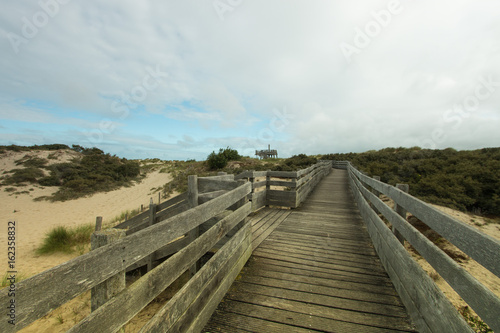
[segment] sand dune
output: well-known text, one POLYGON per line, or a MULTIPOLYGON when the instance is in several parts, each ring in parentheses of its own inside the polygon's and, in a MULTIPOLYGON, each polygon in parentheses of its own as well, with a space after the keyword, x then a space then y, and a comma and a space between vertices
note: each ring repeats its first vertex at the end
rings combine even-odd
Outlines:
MULTIPOLYGON (((78 254, 62 255, 37 256, 34 251, 41 243, 45 234, 54 227, 59 225, 74 226, 90 223, 95 223, 96 216, 102 216, 105 223, 124 211, 140 208, 141 204, 148 207, 151 196, 155 201, 159 200, 157 192, 152 193, 151 188, 156 188, 172 180, 170 174, 166 173, 152 172, 138 184, 105 193, 99 193, 92 196, 64 202, 32 201, 37 197, 53 193, 57 189, 48 187, 43 189, 33 186, 19 187, 18 191, 29 191, 29 194, 12 195, 5 191, 5 186, 0 187, 0 218, 3 226, 0 232, 0 258, 7 258, 7 221, 16 221, 16 258, 17 270, 26 276, 31 276, 68 260, 78 254)), ((15 167, 14 161, 27 154, 8 152, 0 157, 0 173, 15 167)), ((7 262, 3 259, 0 265, 2 274, 7 271, 7 262)), ((57 161, 67 160, 68 155, 62 153, 57 161)), ((30 155, 42 155, 47 155, 47 152, 31 152, 30 155)))

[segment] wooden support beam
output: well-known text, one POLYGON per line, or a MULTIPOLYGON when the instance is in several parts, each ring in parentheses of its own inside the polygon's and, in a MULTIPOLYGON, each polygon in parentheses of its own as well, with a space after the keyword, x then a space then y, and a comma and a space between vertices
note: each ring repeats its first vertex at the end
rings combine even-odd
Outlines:
MULTIPOLYGON (((91 310, 92 312, 107 302, 111 298, 113 297, 125 288, 125 269, 114 276, 111 277, 105 281, 91 289, 91 310)), ((97 231, 91 235, 91 249, 94 250, 98 248, 115 242, 120 239, 125 237, 125 230, 117 229, 107 229, 109 230, 97 231)), ((102 216, 100 220, 102 221, 102 216)))

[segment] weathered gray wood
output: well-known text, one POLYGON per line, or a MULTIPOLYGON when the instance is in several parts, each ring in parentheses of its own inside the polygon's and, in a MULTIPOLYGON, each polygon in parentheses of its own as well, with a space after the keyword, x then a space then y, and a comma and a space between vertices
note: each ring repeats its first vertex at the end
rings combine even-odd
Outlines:
MULTIPOLYGON (((152 226, 155 222, 156 212, 156 206, 153 202, 152 197, 151 200, 149 207, 149 212, 148 227, 152 226)), ((154 253, 154 252, 150 254, 147 261, 147 271, 149 271, 153 269, 154 253)))
POLYGON ((295 171, 272 171, 268 170, 267 172, 267 176, 271 177, 282 178, 297 178, 297 172, 295 171))
POLYGON ((258 192, 252 193, 251 199, 252 203, 252 211, 256 211, 265 206, 266 204, 266 198, 267 198, 265 190, 260 192, 258 192))
POLYGON ((267 181, 265 179, 264 181, 256 182, 252 182, 252 187, 254 190, 258 188, 260 188, 267 185, 267 181))
POLYGON ((233 181, 235 176, 232 174, 227 174, 223 175, 211 176, 204 177, 202 178, 209 179, 217 180, 228 181, 233 181))
POLYGON ((250 230, 248 222, 244 227, 237 232, 230 241, 225 244, 200 270, 199 272, 182 287, 180 291, 175 294, 172 299, 167 302, 139 332, 168 332, 171 327, 175 324, 198 296, 201 290, 226 263, 232 258, 238 259, 248 251, 251 251, 250 242, 250 230))
MULTIPOLYGON (((125 269, 114 276, 91 289, 91 311, 94 311, 125 288, 126 283, 125 278, 125 269)), ((91 235, 91 249, 93 250, 114 242, 125 237, 125 231, 118 229, 107 229, 109 230, 97 231, 91 235)))
MULTIPOLYGON (((213 292, 211 297, 204 308, 198 313, 193 322, 187 331, 189 333, 197 333, 201 331, 206 324, 217 307, 220 301, 224 296, 229 289, 234 280, 235 280, 250 256, 251 254, 251 247, 248 246, 246 251, 242 254, 236 264, 232 267, 231 271, 227 274, 220 284, 217 290, 213 292)), ((246 238, 250 240, 250 237, 246 238)))
MULTIPOLYGON (((18 283, 16 296, 18 301, 16 329, 20 329, 85 291, 102 282, 184 234, 195 227, 218 214, 251 192, 251 186, 249 182, 207 204, 201 205, 119 240, 115 243, 102 247, 64 263, 18 283), (148 244, 147 248, 142 244, 148 244)), ((0 293, 0 303, 7 304, 9 300, 8 291, 4 288, 0 293)), ((13 331, 7 321, 0 321, 0 331, 7 332, 13 331)))
POLYGON ((179 203, 169 207, 161 211, 156 213, 156 217, 157 221, 161 221, 176 215, 189 209, 189 205, 187 201, 188 200, 186 200, 179 203))
POLYGON ((394 212, 379 199, 363 187, 358 186, 363 195, 371 201, 379 210, 401 233, 415 248, 435 269, 481 318, 494 330, 500 330, 500 299, 491 291, 483 285, 475 278, 446 254, 434 245, 433 243, 414 228, 404 219, 394 212))
POLYGON ((234 177, 235 180, 246 178, 255 178, 266 177, 267 175, 267 171, 246 171, 239 174, 234 177))
POLYGON ((270 186, 281 186, 286 187, 293 188, 297 187, 297 185, 296 181, 281 181, 271 180, 269 183, 270 186))
MULTIPOLYGON (((394 208, 395 212, 401 216, 402 218, 406 220, 407 211, 402 207, 396 203, 395 202, 394 208)), ((405 242, 405 240, 402 234, 398 231, 394 225, 392 225, 392 230, 394 234, 401 244, 404 246, 405 242)), ((409 193, 409 185, 407 184, 396 184, 396 188, 397 188, 406 193, 409 193)))
POLYGON ((500 241, 497 240, 481 232, 474 228, 451 217, 420 200, 392 186, 377 181, 361 173, 349 164, 349 170, 353 173, 364 183, 393 199, 396 203, 404 208, 445 238, 497 276, 500 277, 500 241))
MULTIPOLYGON (((190 208, 194 208, 194 207, 198 206, 200 198, 199 199, 198 178, 196 175, 188 175, 188 191, 187 200, 190 208)), ((190 242, 193 242, 199 235, 199 225, 191 230, 186 235, 190 242)), ((190 268, 191 275, 194 275, 197 271, 200 265, 199 261, 193 264, 190 268)))
POLYGON ((198 189, 199 193, 204 193, 216 191, 221 190, 231 190, 237 187, 238 185, 238 181, 216 180, 218 179, 200 177, 199 179, 198 177, 198 189))
POLYGON ((147 305, 159 294, 174 281, 178 278, 230 230, 250 213, 251 205, 247 204, 223 219, 186 247, 155 268, 143 277, 132 284, 129 288, 84 319, 68 332, 116 332, 147 305))
POLYGON ((216 191, 199 194, 198 199, 198 203, 201 204, 205 203, 228 192, 228 190, 216 190, 216 191))
POLYGON ((360 191, 361 184, 357 178, 351 174, 351 188, 358 204, 362 216, 367 226, 378 254, 397 290, 419 330, 425 330, 429 328, 433 331, 440 332, 452 331, 457 332, 473 332, 446 297, 417 263, 411 257, 380 218, 375 213, 364 199, 360 191))
POLYGON ((178 195, 163 202, 158 205, 157 210, 160 211, 175 205, 187 199, 187 192, 185 192, 183 193, 178 195))
POLYGON ((96 219, 95 231, 100 231, 102 228, 102 222, 103 220, 102 216, 97 216, 96 219))

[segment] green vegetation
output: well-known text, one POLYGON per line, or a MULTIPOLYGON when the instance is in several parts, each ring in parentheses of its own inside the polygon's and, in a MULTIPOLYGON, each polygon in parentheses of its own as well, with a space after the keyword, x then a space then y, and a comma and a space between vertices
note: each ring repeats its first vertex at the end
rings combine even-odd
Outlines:
MULTIPOLYGON (((12 273, 5 273, 0 279, 0 289, 4 288, 11 285, 10 284, 13 282, 9 279, 11 277, 12 273)), ((14 283, 18 283, 26 278, 24 274, 23 273, 17 272, 16 276, 15 277, 14 283)))
MULTIPOLYGON (((69 162, 47 165, 49 161, 42 158, 26 156, 16 161, 17 165, 26 167, 12 170, 4 177, 1 185, 11 185, 22 186, 28 183, 43 186, 59 186, 59 190, 49 197, 41 198, 56 201, 65 201, 93 194, 97 192, 109 191, 120 187, 129 185, 133 180, 137 180, 141 170, 138 162, 129 160, 108 154, 97 148, 85 148, 74 144, 72 149, 82 155, 69 162)), ((13 146, 3 146, 3 150, 23 151, 40 150, 71 149, 65 145, 55 144, 49 145, 27 147, 13 146)))
POLYGON ((489 333, 494 331, 477 316, 472 313, 471 312, 468 306, 463 306, 459 311, 462 315, 466 321, 476 333, 489 333))
POLYGON ((228 147, 225 149, 221 148, 217 154, 213 151, 207 158, 207 164, 211 170, 215 170, 225 168, 229 161, 233 161, 241 159, 241 157, 237 151, 228 147))
POLYGON ((379 175, 382 181, 394 185, 398 183, 404 183, 409 184, 411 194, 427 202, 465 211, 469 211, 479 214, 500 216, 500 152, 500 148, 487 148, 470 151, 457 151, 451 148, 440 150, 431 150, 415 147, 411 148, 387 148, 377 151, 371 151, 363 153, 331 154, 322 156, 323 159, 342 160, 348 160, 360 170, 369 175, 379 175))
POLYGON ((58 252, 71 253, 75 251, 79 246, 89 244, 90 240, 90 237, 94 230, 92 223, 87 225, 82 225, 72 229, 64 226, 60 226, 53 229, 47 233, 41 246, 37 250, 37 254, 48 254, 58 252))
POLYGON ((46 144, 48 145, 44 145, 22 146, 14 145, 4 146, 0 146, 0 152, 5 151, 9 151, 20 152, 24 151, 45 150, 53 150, 66 149, 70 149, 70 147, 64 144, 46 144))

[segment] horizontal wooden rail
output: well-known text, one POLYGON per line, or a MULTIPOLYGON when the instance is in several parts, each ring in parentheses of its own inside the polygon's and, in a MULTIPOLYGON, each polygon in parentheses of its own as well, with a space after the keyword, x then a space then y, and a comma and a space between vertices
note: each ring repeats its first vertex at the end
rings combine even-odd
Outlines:
MULTIPOLYGON (((226 209, 248 195, 251 191, 251 184, 247 183, 209 202, 172 217, 110 244, 97 249, 18 283, 16 296, 17 312, 15 330, 19 330, 39 318, 82 293, 110 278, 131 265, 161 248, 199 225, 221 213, 226 209)), ((14 332, 14 327, 5 321, 0 321, 0 332, 14 332)), ((0 292, 0 301, 7 305, 10 298, 7 290, 3 288, 0 292)))
MULTIPOLYGON (((490 243, 484 240, 498 242, 490 237, 470 227, 464 229, 464 224, 444 214, 428 214, 425 210, 436 212, 434 208, 402 191, 364 175, 349 164, 348 168, 350 176, 351 186, 365 219, 376 226, 379 235, 382 227, 386 242, 390 239, 399 242, 378 216, 376 212, 380 213, 386 217, 400 234, 416 249, 489 326, 495 330, 500 330, 500 299, 490 290, 483 285, 473 276, 454 261, 449 256, 436 246, 396 212, 390 208, 368 189, 363 184, 370 186, 378 193, 386 194, 395 201, 396 206, 400 205, 417 217, 414 210, 418 210, 421 216, 437 218, 429 223, 425 221, 431 228, 445 218, 447 225, 444 233, 438 232, 452 243, 463 238, 464 233, 475 238, 482 247, 490 243)), ((409 309, 413 310, 413 315, 418 314, 416 321, 423 321, 433 331, 451 329, 452 325, 459 325, 451 331, 470 331, 470 327, 465 323, 463 319, 426 274, 422 280, 421 268, 411 264, 418 273, 418 278, 406 277, 404 272, 400 271, 400 266, 391 265, 388 271, 392 270, 391 278, 398 289, 403 300, 409 309), (425 310, 429 305, 434 312, 425 310), (407 290, 415 290, 416 294, 412 294, 407 290), (398 288, 397 283, 402 284, 398 288)), ((479 252, 476 245, 472 250, 467 242, 462 242, 462 250, 469 255, 468 251, 474 251, 486 264, 490 263, 491 257, 484 261, 484 256, 491 253, 491 248, 479 252)), ((384 247, 379 241, 377 250, 383 262, 389 263, 391 254, 386 253, 388 244, 384 247)), ((398 249, 405 251, 401 253, 408 262, 408 255, 401 244, 398 249)), ((372 238, 377 237, 377 233, 371 232, 372 238)), ((392 244, 392 252, 396 246, 392 244)), ((497 251, 496 256, 500 255, 497 251)))
POLYGON ((401 206, 411 213, 435 231, 455 245, 497 276, 500 277, 500 241, 493 238, 464 223, 457 220, 422 201, 394 187, 371 178, 363 174, 351 166, 350 171, 356 175, 361 181, 381 193, 386 195, 392 199, 396 204, 401 206))

